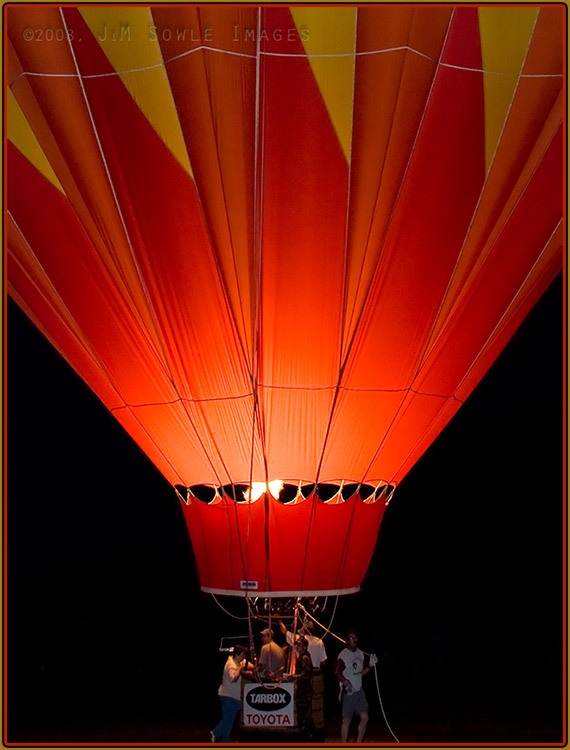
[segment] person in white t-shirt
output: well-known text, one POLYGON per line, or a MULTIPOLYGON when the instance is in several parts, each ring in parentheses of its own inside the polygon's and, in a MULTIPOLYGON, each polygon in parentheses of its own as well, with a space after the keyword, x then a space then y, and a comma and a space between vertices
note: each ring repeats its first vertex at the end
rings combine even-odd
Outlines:
POLYGON ((236 645, 232 654, 229 655, 224 667, 222 678, 222 682, 219 687, 218 692, 221 714, 220 720, 210 733, 212 742, 231 742, 231 733, 241 709, 241 689, 242 675, 251 676, 253 667, 247 660, 248 649, 242 645, 236 645))
POLYGON ((348 630, 345 647, 338 656, 335 671, 335 675, 341 684, 342 694, 342 709, 341 742, 346 743, 351 722, 355 713, 359 715, 360 719, 357 732, 357 742, 362 743, 369 718, 367 698, 362 686, 362 677, 370 671, 368 656, 358 649, 358 636, 355 630, 348 630))

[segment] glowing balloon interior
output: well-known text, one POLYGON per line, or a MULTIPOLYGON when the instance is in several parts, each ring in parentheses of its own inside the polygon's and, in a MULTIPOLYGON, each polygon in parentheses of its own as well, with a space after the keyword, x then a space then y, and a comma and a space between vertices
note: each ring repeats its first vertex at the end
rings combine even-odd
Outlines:
POLYGON ((8 281, 10 294, 92 389, 180 494, 204 590, 231 593, 348 592, 358 590, 371 558, 386 499, 458 410, 562 266, 564 8, 559 6, 483 7, 368 5, 361 7, 123 6, 85 7, 22 5, 7 8, 8 114, 8 281))

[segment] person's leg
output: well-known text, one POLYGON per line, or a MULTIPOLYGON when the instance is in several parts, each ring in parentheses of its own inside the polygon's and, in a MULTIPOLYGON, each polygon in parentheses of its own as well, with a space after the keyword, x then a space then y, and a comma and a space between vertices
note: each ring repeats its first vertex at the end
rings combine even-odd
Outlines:
POLYGON ((237 712, 235 711, 234 704, 239 706, 239 702, 232 698, 224 696, 219 696, 220 707, 221 711, 221 719, 213 730, 216 741, 225 742, 230 742, 230 735, 237 712))
POLYGON ((227 714, 228 712, 228 742, 231 741, 231 736, 233 728, 239 716, 241 709, 241 705, 240 701, 230 698, 231 704, 228 705, 227 714))
POLYGON ((314 734, 314 725, 312 720, 311 701, 312 698, 310 693, 303 692, 302 690, 297 690, 297 715, 298 727, 301 734, 307 741, 311 741, 314 734))
POLYGON ((368 713, 360 713, 360 721, 358 726, 357 739, 357 743, 362 743, 366 729, 368 723, 369 717, 368 713))
POLYGON ((341 742, 346 743, 348 739, 349 730, 352 718, 354 714, 354 699, 352 694, 344 694, 342 700, 342 712, 341 735, 341 742))
POLYGON ((211 731, 212 735, 212 741, 215 742, 220 740, 223 731, 224 725, 224 716, 223 697, 218 695, 219 704, 220 708, 220 718, 218 722, 215 727, 211 731))

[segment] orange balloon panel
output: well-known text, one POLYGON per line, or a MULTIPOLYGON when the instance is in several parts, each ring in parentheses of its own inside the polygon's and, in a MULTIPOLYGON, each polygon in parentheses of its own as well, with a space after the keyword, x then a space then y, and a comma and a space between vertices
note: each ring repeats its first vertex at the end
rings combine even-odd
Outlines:
POLYGON ((7 8, 8 112, 8 292, 87 383, 180 494, 204 590, 269 595, 358 591, 373 551, 386 499, 464 402, 562 266, 564 7, 268 6, 18 6, 7 8), (222 487, 286 481, 279 499, 266 492, 255 502, 244 499, 242 486, 233 500, 222 487), (209 486, 207 502, 196 488, 209 486))

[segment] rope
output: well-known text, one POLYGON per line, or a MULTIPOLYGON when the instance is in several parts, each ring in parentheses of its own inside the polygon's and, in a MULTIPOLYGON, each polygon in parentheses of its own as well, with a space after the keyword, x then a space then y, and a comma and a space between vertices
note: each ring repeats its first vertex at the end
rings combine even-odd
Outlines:
POLYGON ((334 620, 339 599, 339 595, 337 595, 335 601, 334 607, 333 610, 329 624, 327 631, 323 637, 323 638, 328 634, 330 627, 331 627, 334 620))
POLYGON ((399 739, 395 735, 391 728, 385 713, 381 696, 378 678, 377 669, 376 664, 373 668, 375 676, 378 697, 383 717, 386 725, 392 736, 397 743, 400 743, 399 739))
POLYGON ((294 612, 293 629, 293 635, 291 647, 290 652, 290 659, 289 672, 294 674, 296 662, 296 657, 295 646, 298 626, 299 610, 299 598, 297 601, 294 612))
POLYGON ((333 615, 329 624, 328 628, 321 623, 308 612, 302 604, 299 604, 299 608, 303 610, 304 613, 325 631, 325 634, 329 634, 341 642, 346 643, 344 639, 338 636, 330 630, 330 627, 334 618, 338 601, 338 595, 335 602, 335 607, 333 611, 333 615))
POLYGON ((249 642, 250 654, 251 660, 254 665, 257 663, 257 658, 255 652, 255 646, 253 633, 251 611, 251 605, 249 597, 246 591, 246 602, 248 610, 248 626, 249 642))
POLYGON ((249 616, 246 617, 234 615, 223 607, 223 606, 218 600, 215 595, 215 594, 212 593, 211 595, 213 599, 221 610, 226 614, 234 619, 243 620, 250 620, 249 616))

